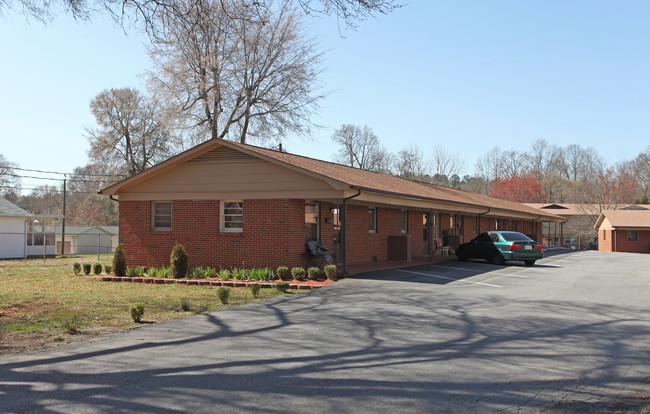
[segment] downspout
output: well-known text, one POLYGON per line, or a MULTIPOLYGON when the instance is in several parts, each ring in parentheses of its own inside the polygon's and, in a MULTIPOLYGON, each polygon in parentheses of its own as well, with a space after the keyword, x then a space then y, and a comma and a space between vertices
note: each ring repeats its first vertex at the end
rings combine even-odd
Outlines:
POLYGON ((111 200, 119 203, 119 199, 114 198, 113 195, 109 195, 109 197, 111 200))
POLYGON ((487 214, 491 212, 491 208, 489 206, 488 209, 486 212, 480 213, 478 215, 478 228, 477 233, 480 234, 481 232, 481 216, 485 214, 487 214))
POLYGON ((348 273, 347 268, 347 215, 346 211, 347 207, 347 201, 357 197, 361 194, 361 190, 357 188, 357 194, 344 198, 343 199, 341 219, 341 235, 343 263, 343 271, 344 275, 348 273))

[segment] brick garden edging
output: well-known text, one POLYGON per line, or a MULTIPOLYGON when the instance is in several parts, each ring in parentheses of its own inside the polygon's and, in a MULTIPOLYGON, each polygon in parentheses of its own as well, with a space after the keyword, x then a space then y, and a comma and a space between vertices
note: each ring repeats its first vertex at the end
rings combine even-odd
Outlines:
MULTIPOLYGON (((153 277, 129 277, 107 276, 98 276, 97 279, 102 281, 113 282, 144 283, 155 284, 175 284, 193 286, 232 287, 248 287, 253 284, 259 284, 261 288, 273 288, 276 283, 251 281, 227 281, 207 280, 185 279, 151 278, 153 277)), ((307 290, 318 289, 326 285, 295 284, 290 283, 288 289, 299 290, 307 290)))

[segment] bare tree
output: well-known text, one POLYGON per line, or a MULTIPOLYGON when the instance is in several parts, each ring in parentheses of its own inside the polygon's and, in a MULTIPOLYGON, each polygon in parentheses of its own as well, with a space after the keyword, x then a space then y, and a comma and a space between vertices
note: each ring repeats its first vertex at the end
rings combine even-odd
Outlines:
POLYGON ((530 163, 528 154, 513 150, 505 151, 501 154, 500 164, 501 166, 501 178, 523 177, 529 175, 529 165, 530 163))
POLYGON ((384 171, 389 169, 390 161, 390 155, 385 149, 381 147, 379 140, 370 127, 366 126, 362 127, 350 124, 344 124, 336 130, 332 136, 332 141, 340 147, 335 157, 340 163, 365 170, 374 171, 384 171))
POLYGON ((5 194, 14 195, 18 193, 17 187, 20 185, 20 178, 14 169, 18 165, 9 161, 5 158, 3 154, 0 154, 0 194, 5 194))
MULTIPOLYGON (((177 8, 177 2, 172 0, 64 0, 60 3, 49 0, 0 0, 0 13, 7 9, 20 8, 25 15, 34 17, 44 22, 54 18, 56 5, 63 4, 65 11, 78 20, 89 20, 95 12, 104 10, 117 22, 125 28, 136 26, 141 28, 155 37, 160 29, 157 25, 156 20, 161 13, 182 13, 182 9, 177 8)), ((306 14, 333 15, 350 27, 355 27, 357 22, 378 14, 387 14, 402 6, 393 0, 294 0, 306 14)), ((245 0, 251 8, 265 9, 267 1, 263 0, 245 0)), ((226 8, 231 0, 216 0, 226 8)), ((241 16, 229 14, 230 18, 237 19, 241 16)))
POLYGON ((181 0, 176 3, 183 13, 161 13, 159 26, 166 28, 152 43, 150 51, 156 68, 151 74, 151 85, 178 109, 179 118, 187 129, 194 144, 211 138, 230 139, 244 143, 250 138, 265 139, 282 136, 287 132, 308 133, 311 125, 310 116, 323 96, 316 94, 321 54, 316 53, 313 40, 305 38, 301 21, 294 8, 286 1, 277 5, 268 2, 254 7, 244 0, 181 0), (233 20, 228 16, 241 16, 233 20))
POLYGON ((484 156, 478 159, 476 163, 476 169, 477 175, 485 185, 483 192, 485 194, 489 194, 493 181, 497 179, 502 178, 503 174, 501 162, 502 156, 502 150, 497 146, 492 149, 484 156))
POLYGON ((416 145, 410 145, 410 146, 398 152, 395 158, 395 173, 401 177, 411 179, 431 181, 429 176, 430 168, 429 163, 424 158, 422 149, 416 145))
POLYGON ((155 98, 147 98, 136 90, 128 88, 106 90, 97 95, 91 102, 90 106, 99 128, 87 128, 87 137, 91 145, 89 156, 92 161, 107 166, 108 170, 118 171, 132 175, 138 173, 155 164, 165 159, 171 154, 174 144, 174 138, 165 124, 163 108, 155 98))
POLYGON ((642 192, 642 200, 647 204, 650 190, 650 146, 648 146, 645 151, 640 153, 631 161, 629 166, 630 172, 636 180, 642 192))
MULTIPOLYGON (((435 146, 432 152, 430 164, 432 165, 432 173, 434 177, 439 176, 449 177, 451 179, 452 176, 461 174, 465 166, 465 159, 459 154, 450 152, 447 147, 441 146, 435 146)), ((458 180, 454 180, 455 184, 460 184, 460 179, 458 176, 458 180)), ((442 184, 440 183, 433 182, 436 184, 442 184)))

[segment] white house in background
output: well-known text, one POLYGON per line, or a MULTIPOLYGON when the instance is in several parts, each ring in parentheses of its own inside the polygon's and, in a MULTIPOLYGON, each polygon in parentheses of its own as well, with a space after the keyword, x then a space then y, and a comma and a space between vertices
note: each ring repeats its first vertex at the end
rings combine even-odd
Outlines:
POLYGON ((55 223, 61 216, 45 215, 35 215, 15 205, 4 198, 0 197, 0 259, 51 256, 55 255, 55 223))
MULTIPOLYGON (((119 226, 65 226, 65 254, 87 254, 110 253, 114 251, 119 241, 119 226)), ((62 226, 56 226, 56 248, 57 254, 61 254, 62 226)))

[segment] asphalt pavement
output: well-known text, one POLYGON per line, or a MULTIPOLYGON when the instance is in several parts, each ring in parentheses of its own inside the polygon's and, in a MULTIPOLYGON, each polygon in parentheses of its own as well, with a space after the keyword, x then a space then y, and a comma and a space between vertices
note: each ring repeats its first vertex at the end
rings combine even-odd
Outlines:
POLYGON ((515 262, 502 267, 478 262, 455 262, 363 274, 315 291, 284 296, 223 311, 155 325, 35 353, 0 358, 0 412, 39 413, 169 413, 260 412, 269 413, 500 412, 514 413, 551 412, 560 404, 596 408, 613 399, 650 392, 650 255, 585 251, 554 251, 531 268, 515 262))

